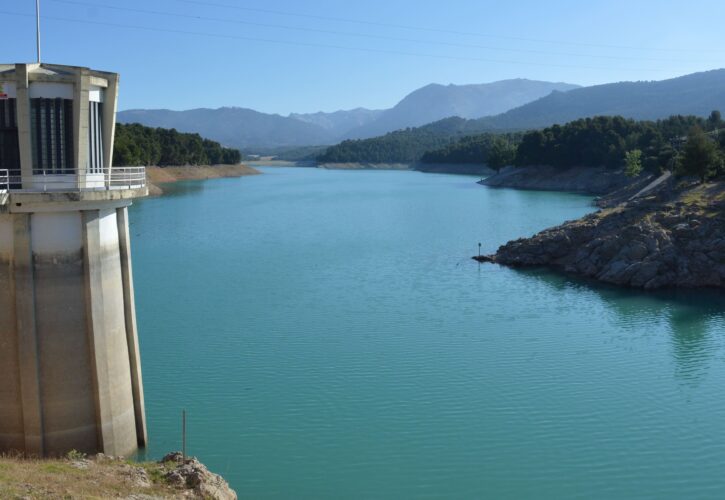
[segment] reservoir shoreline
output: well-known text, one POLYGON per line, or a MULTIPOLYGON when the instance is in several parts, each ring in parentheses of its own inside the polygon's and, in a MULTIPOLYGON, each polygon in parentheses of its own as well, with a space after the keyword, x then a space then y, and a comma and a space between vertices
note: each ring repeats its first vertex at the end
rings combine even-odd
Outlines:
POLYGON ((502 243, 592 213, 591 196, 480 187, 469 177, 424 175, 406 171, 388 172, 266 168, 254 180, 220 179, 207 189, 183 189, 173 196, 138 201, 130 208, 135 239, 134 267, 145 357, 144 378, 152 439, 147 460, 178 447, 180 408, 193 417, 188 449, 246 498, 414 497, 421 475, 429 479, 429 496, 450 497, 452 483, 461 497, 563 498, 571 491, 550 478, 567 477, 572 487, 596 499, 633 497, 644 488, 658 498, 702 497, 725 486, 717 462, 700 458, 725 451, 721 393, 724 315, 721 295, 706 293, 644 293, 619 287, 589 286, 555 272, 466 265, 480 240, 486 254, 502 243), (682 425, 684 414, 700 419, 698 425, 682 425))
MULTIPOLYGON (((725 276, 722 213, 723 183, 712 183, 708 189, 691 184, 688 189, 678 188, 678 182, 673 178, 641 193, 643 187, 652 183, 654 176, 650 174, 631 179, 621 172, 600 168, 578 168, 559 170, 543 167, 507 167, 477 183, 489 187, 500 187, 521 190, 568 192, 601 196, 593 202, 603 209, 579 219, 548 228, 529 238, 521 237, 511 240, 480 260, 513 267, 546 267, 561 272, 621 286, 648 289, 679 287, 725 287, 725 276)), ((187 180, 254 175, 262 172, 247 165, 226 166, 149 168, 152 195, 162 195, 162 184, 187 180)), ((411 170, 412 164, 323 164, 316 167, 331 170, 411 170)), ((289 166, 289 162, 276 162, 272 165, 259 161, 254 165, 280 167, 289 166)), ((436 165, 432 172, 445 171, 446 165, 436 165)))
POLYGON ((558 271, 616 285, 649 290, 664 288, 725 288, 725 182, 699 183, 674 179, 665 175, 665 180, 644 193, 636 195, 621 203, 610 202, 610 207, 542 231, 531 237, 513 240, 501 246, 495 254, 487 256, 483 260, 513 267, 531 267, 542 266, 558 271))
POLYGON ((163 185, 183 181, 238 177, 261 174, 260 171, 245 164, 239 164, 237 165, 216 165, 194 166, 178 166, 160 167, 156 166, 146 167, 147 180, 149 185, 149 196, 160 196, 164 194, 163 185))

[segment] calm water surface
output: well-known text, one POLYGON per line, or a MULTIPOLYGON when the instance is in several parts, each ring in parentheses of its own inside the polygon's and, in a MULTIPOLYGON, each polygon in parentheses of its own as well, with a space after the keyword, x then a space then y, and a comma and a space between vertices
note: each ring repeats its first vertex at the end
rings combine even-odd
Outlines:
POLYGON ((645 294, 588 284, 541 271, 516 271, 470 261, 480 240, 488 253, 504 242, 591 212, 590 198, 574 195, 483 188, 470 177, 401 172, 266 168, 261 176, 178 184, 170 196, 136 202, 131 213, 137 300, 152 458, 180 447, 180 411, 188 410, 188 449, 229 480, 242 498, 725 498, 725 299, 716 293, 645 294))

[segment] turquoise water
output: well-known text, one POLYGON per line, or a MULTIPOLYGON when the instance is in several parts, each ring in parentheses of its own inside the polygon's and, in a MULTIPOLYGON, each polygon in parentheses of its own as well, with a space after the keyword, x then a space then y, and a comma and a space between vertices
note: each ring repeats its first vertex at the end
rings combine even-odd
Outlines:
POLYGON ((152 458, 180 447, 180 412, 188 411, 188 450, 228 479, 242 498, 673 498, 722 498, 725 494, 725 299, 716 293, 645 294, 580 282, 543 271, 518 271, 470 261, 480 240, 488 253, 504 242, 591 212, 590 199, 579 195, 483 188, 470 177, 401 172, 268 168, 260 176, 178 184, 170 196, 136 202, 131 212, 136 290, 152 458))

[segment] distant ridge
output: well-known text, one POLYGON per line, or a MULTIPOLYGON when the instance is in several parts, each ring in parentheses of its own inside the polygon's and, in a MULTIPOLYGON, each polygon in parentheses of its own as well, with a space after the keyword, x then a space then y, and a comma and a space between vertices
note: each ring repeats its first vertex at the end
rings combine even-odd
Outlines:
POLYGON ((202 108, 183 111, 175 111, 162 109, 150 110, 130 110, 119 112, 117 118, 120 123, 139 123, 146 126, 154 127, 173 128, 183 132, 195 132, 205 137, 219 142, 228 147, 242 148, 250 145, 262 147, 295 146, 329 144, 332 138, 328 131, 318 125, 277 115, 262 113, 247 108, 226 107, 217 109, 202 108))
POLYGON ((374 162, 389 163, 418 161, 424 153, 443 147, 450 141, 461 137, 490 132, 511 132, 542 128, 588 117, 617 115, 638 120, 650 120, 663 119, 673 115, 691 115, 706 117, 714 110, 725 110, 725 68, 661 81, 615 83, 575 89, 565 92, 554 92, 545 97, 498 115, 474 120, 459 118, 448 118, 415 128, 397 131, 369 139, 345 141, 328 149, 317 157, 323 162, 374 162))
POLYGON ((715 109, 725 109, 725 68, 659 81, 622 82, 579 88, 565 93, 554 92, 547 96, 496 116, 479 120, 477 128, 481 130, 519 130, 545 127, 555 124, 562 124, 576 119, 601 115, 619 115, 629 118, 641 120, 653 120, 679 114, 705 116, 715 109))
POLYGON ((385 110, 371 110, 364 108, 358 108, 351 110, 342 110, 330 113, 322 112, 302 114, 292 113, 288 117, 308 123, 315 124, 332 133, 338 136, 344 135, 351 130, 365 125, 378 119, 385 110))
POLYGON ((382 112, 378 119, 346 133, 344 138, 366 138, 409 127, 415 127, 453 116, 470 119, 474 119, 501 113, 543 97, 555 91, 560 93, 576 89, 577 85, 520 79, 512 79, 483 84, 463 85, 449 85, 431 84, 412 92, 391 109, 382 112))
POLYGON ((475 85, 428 85, 411 93, 390 110, 371 110, 363 108, 324 113, 291 114, 287 117, 281 115, 261 113, 252 109, 233 107, 214 109, 203 108, 184 111, 175 111, 163 109, 148 110, 138 109, 118 112, 118 120, 122 123, 139 123, 146 126, 172 128, 182 132, 194 132, 227 146, 243 149, 292 147, 334 144, 347 137, 370 137, 398 129, 418 126, 448 117, 478 118, 508 110, 546 95, 553 91, 563 91, 578 88, 574 85, 518 79, 475 85))

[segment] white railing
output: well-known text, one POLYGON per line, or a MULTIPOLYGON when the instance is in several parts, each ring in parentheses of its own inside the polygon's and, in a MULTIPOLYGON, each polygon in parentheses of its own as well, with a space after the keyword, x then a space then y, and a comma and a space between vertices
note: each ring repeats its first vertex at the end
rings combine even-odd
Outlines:
POLYGON ((46 171, 36 172, 30 176, 10 176, 7 170, 0 170, 0 193, 4 187, 8 192, 65 192, 137 189, 146 187, 146 174, 145 167, 112 167, 91 172, 73 173, 59 173, 46 171))
POLYGON ((146 174, 145 167, 113 167, 108 170, 107 184, 110 189, 118 188, 125 189, 141 188, 146 186, 146 174))

